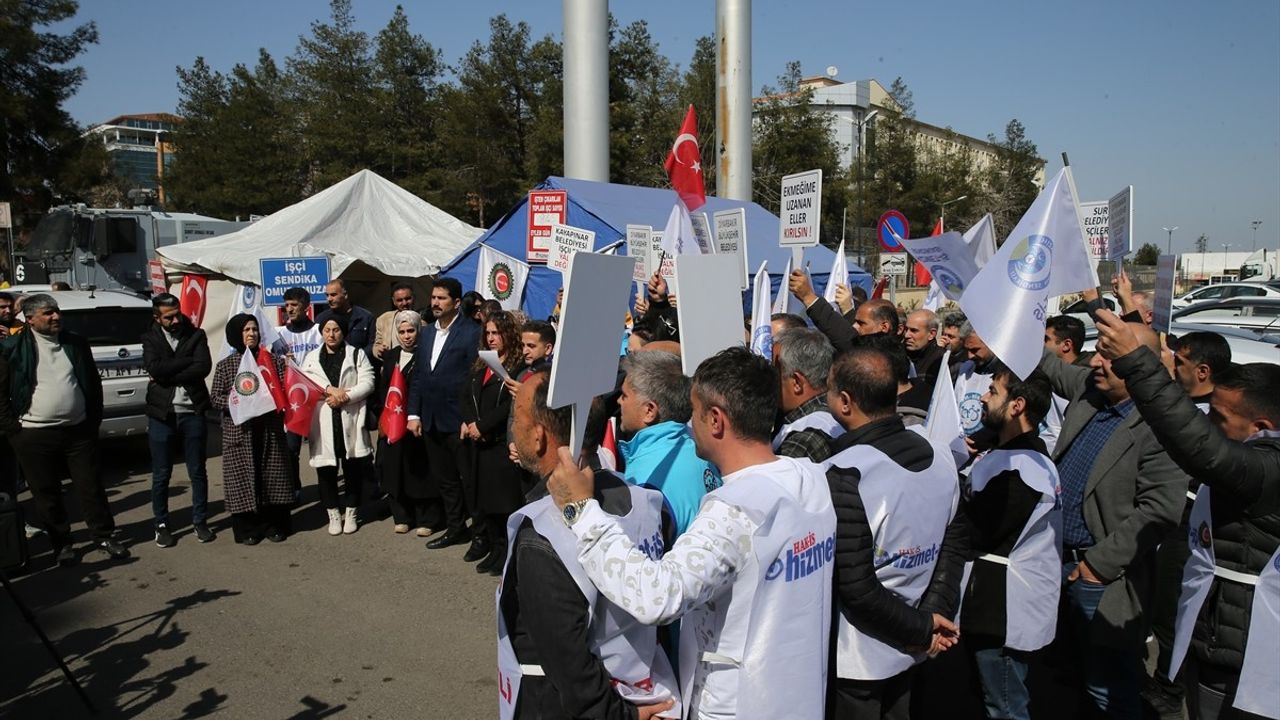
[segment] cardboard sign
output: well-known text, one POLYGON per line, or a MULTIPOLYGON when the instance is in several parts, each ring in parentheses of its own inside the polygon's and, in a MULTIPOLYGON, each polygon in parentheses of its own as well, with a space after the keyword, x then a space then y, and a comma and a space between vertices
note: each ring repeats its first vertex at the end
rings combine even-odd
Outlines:
POLYGON ((328 256, 267 258, 260 260, 261 284, 263 291, 262 302, 264 306, 284 306, 284 292, 293 287, 300 287, 308 291, 313 298, 323 298, 325 286, 330 282, 330 265, 328 256))
POLYGON ((881 252, 879 256, 879 274, 882 276, 904 276, 907 272, 907 253, 904 252, 892 253, 881 252))
POLYGON ((573 423, 569 446, 574 458, 580 456, 588 411, 594 396, 614 391, 620 357, 617 349, 628 307, 634 262, 626 257, 580 252, 571 255, 564 279, 564 293, 560 322, 548 389, 548 403, 551 408, 573 405, 573 423))
POLYGON ((527 231, 527 262, 532 263, 547 263, 550 247, 550 239, 553 227, 565 223, 567 219, 567 191, 559 190, 536 190, 530 192, 527 205, 528 210, 527 231))
POLYGON ((677 307, 681 340, 680 350, 683 373, 690 377, 702 361, 729 347, 745 344, 744 331, 740 323, 730 321, 742 315, 742 298, 740 284, 741 271, 736 257, 731 255, 681 255, 676 262, 676 274, 685 290, 681 293, 677 307))
POLYGON ((704 213, 692 213, 690 217, 696 241, 703 255, 704 254, 715 254, 715 244, 707 215, 704 213))
POLYGON ((1120 260, 1132 250, 1133 190, 1134 186, 1130 185, 1112 197, 1108 203, 1108 228, 1107 259, 1115 261, 1120 260))
POLYGON ((733 255, 738 257, 742 272, 742 281, 739 289, 746 290, 750 279, 749 264, 747 253, 745 207, 717 212, 713 215, 716 254, 725 255, 733 255))
POLYGON ((1080 203, 1080 216, 1087 246, 1095 267, 1100 260, 1107 258, 1109 246, 1109 208, 1107 202, 1092 202, 1088 203, 1080 203))
POLYGON ((1168 333, 1171 319, 1176 277, 1177 255, 1158 255, 1156 277, 1154 291, 1152 328, 1158 332, 1168 333))
POLYGON ((161 261, 157 259, 148 260, 148 275, 152 292, 157 295, 168 291, 167 282, 163 266, 161 261))
POLYGON ((635 266, 632 280, 639 283, 646 283, 651 273, 651 241, 652 227, 628 224, 625 229, 626 237, 627 255, 635 259, 635 266))
POLYGON ((676 294, 678 285, 675 274, 675 257, 669 254, 664 254, 661 247, 664 232, 655 230, 652 234, 653 252, 653 263, 657 273, 667 282, 669 294, 676 294))
POLYGON ((573 255, 582 252, 590 253, 594 249, 595 241, 595 233, 591 231, 558 224, 553 227, 551 236, 547 262, 548 267, 563 274, 567 272, 570 259, 573 255))
POLYGON ((784 176, 781 181, 780 237, 779 244, 784 247, 803 246, 816 246, 819 242, 819 229, 821 206, 822 170, 818 169, 805 172, 784 176))

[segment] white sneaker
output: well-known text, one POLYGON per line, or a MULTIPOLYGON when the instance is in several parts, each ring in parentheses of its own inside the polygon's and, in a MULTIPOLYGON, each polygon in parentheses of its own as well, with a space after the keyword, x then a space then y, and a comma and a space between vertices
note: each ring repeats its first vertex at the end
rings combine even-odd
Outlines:
POLYGON ((356 508, 351 507, 346 509, 343 517, 341 533, 346 534, 352 534, 356 532, 358 528, 358 521, 356 515, 356 508))
POLYGON ((328 509, 328 515, 329 519, 328 534, 334 536, 342 534, 343 530, 343 519, 341 511, 337 509, 328 509))

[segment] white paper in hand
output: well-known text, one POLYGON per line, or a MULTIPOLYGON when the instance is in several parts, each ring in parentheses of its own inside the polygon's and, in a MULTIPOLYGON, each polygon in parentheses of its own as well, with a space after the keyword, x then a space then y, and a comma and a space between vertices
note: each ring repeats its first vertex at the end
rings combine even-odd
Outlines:
POLYGON ((504 382, 510 379, 508 374, 500 359, 497 351, 491 350, 481 350, 478 354, 481 360, 492 370, 494 374, 500 377, 504 382))

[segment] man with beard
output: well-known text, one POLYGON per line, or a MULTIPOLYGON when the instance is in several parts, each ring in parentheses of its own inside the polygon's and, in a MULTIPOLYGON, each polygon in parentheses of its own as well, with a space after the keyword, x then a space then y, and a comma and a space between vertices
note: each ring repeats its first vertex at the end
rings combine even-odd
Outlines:
POLYGON ((995 358, 994 354, 974 329, 967 319, 958 331, 966 359, 958 368, 955 383, 955 396, 959 406, 962 430, 976 448, 980 450, 991 446, 993 438, 989 431, 985 432, 982 423, 981 397, 986 393, 991 381, 990 367, 995 358))
POLYGON ((367 309, 353 304, 349 297, 346 281, 342 278, 337 278, 326 285, 325 290, 328 307, 316 317, 316 325, 322 328, 331 315, 344 318, 348 328, 345 338, 345 344, 361 349, 372 359, 375 339, 374 317, 367 309))
POLYGON ((415 298, 412 286, 404 282, 397 282, 392 289, 391 302, 393 307, 379 316, 375 323, 375 336, 372 352, 374 361, 380 361, 384 352, 389 349, 399 345, 393 325, 394 318, 397 312, 408 310, 414 310, 415 298))
POLYGON ((15 319, 17 312, 15 298, 13 294, 6 292, 0 292, 0 337, 16 334, 25 329, 25 324, 15 319))
MULTIPOLYGON (((509 517, 509 549, 497 598, 500 718, 649 718, 663 712, 679 717, 679 708, 672 701, 678 691, 673 672, 658 642, 655 629, 630 617, 587 582, 577 556, 576 540, 547 493, 547 479, 559 462, 570 432, 571 407, 548 408, 549 372, 538 369, 521 384, 515 398, 513 428, 515 452, 521 466, 540 479, 527 496, 529 504, 509 517)), ((654 556, 660 556, 664 546, 660 493, 627 484, 611 473, 600 470, 592 497, 632 542, 654 556)))
POLYGON ((1030 719, 1027 680, 1029 654, 1040 650, 1054 639, 1061 583, 1061 513, 1057 503, 1058 474, 1036 429, 1049 406, 1051 393, 1048 379, 1038 370, 1023 381, 997 361, 993 368, 992 383, 982 399, 984 425, 997 435, 997 446, 976 462, 969 475, 971 493, 964 507, 969 524, 972 570, 967 583, 960 621, 981 682, 988 718, 1030 719))

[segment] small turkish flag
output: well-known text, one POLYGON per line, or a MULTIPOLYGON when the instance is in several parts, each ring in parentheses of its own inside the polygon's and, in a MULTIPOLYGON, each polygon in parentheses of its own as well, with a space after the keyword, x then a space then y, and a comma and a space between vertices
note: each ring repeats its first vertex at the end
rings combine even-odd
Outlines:
POLYGON ((196 327, 200 327, 205 313, 207 285, 207 277, 202 275, 185 274, 182 283, 180 293, 180 311, 189 318, 196 327))
POLYGON ((616 418, 609 418, 605 425, 605 433, 598 452, 602 466, 609 470, 622 471, 622 458, 617 445, 615 426, 616 418))
POLYGON ((387 440, 389 444, 394 444, 404 437, 407 429, 406 400, 407 382, 398 364, 393 369, 382 412, 379 421, 379 431, 387 440))
MULTIPOLYGON (((927 286, 933 278, 925 265, 917 261, 914 266, 914 277, 916 286, 927 286)), ((938 236, 943 234, 943 220, 940 218, 937 222, 931 236, 938 236)))
POLYGON ((285 393, 276 370, 273 355, 264 347, 260 346, 256 357, 260 372, 278 411, 283 411, 287 405, 285 393))
POLYGON ((310 435, 315 408, 324 397, 324 389, 315 383, 297 368, 292 361, 286 360, 285 383, 287 402, 284 423, 286 429, 305 438, 310 435))
POLYGON ((695 108, 690 104, 678 135, 665 162, 665 168, 672 185, 689 211, 693 211, 705 204, 705 189, 697 137, 697 126, 695 108))
POLYGON ((889 283, 889 276, 883 276, 874 288, 871 299, 881 299, 889 283))

